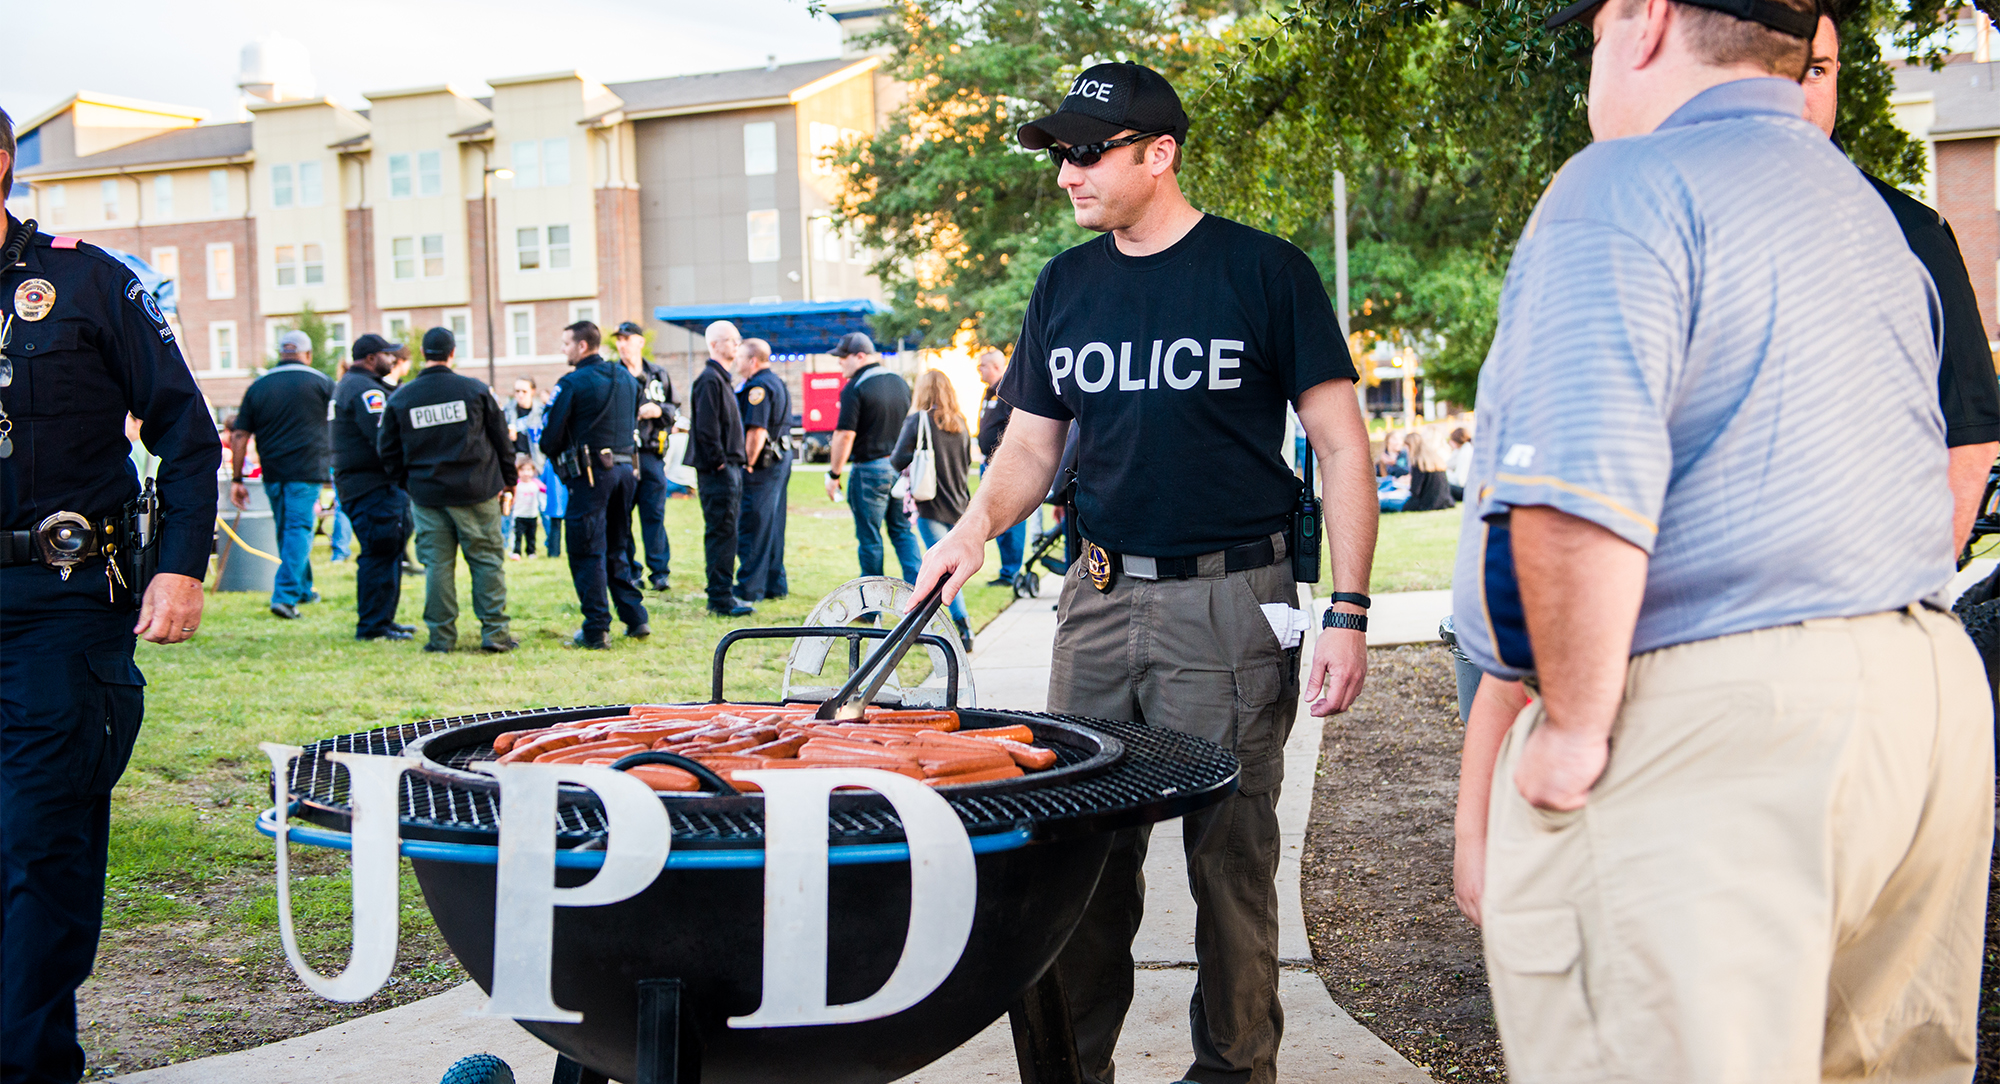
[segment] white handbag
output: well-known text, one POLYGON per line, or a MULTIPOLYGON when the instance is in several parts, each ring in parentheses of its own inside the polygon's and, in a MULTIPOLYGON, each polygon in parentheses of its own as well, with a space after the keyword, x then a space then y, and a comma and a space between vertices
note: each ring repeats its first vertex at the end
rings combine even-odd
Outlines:
POLYGON ((931 501, 937 497, 937 471, 932 439, 929 411, 919 414, 920 424, 916 447, 908 471, 910 497, 917 501, 931 501))

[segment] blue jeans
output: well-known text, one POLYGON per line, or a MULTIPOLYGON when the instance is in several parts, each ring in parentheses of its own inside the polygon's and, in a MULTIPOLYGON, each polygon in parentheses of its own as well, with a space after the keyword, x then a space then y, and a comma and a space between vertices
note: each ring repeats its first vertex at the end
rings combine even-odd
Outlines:
POLYGON ((895 550, 904 581, 913 583, 921 565, 921 552, 900 499, 892 497, 890 491, 898 475, 887 457, 850 464, 847 497, 854 519, 860 571, 863 576, 880 576, 884 574, 884 549, 882 535, 884 527, 895 550))
POLYGON ((316 524, 316 504, 321 491, 320 482, 270 482, 264 484, 274 518, 274 525, 279 545, 280 564, 275 575, 271 605, 298 605, 316 598, 310 561, 310 551, 316 524))
MULTIPOLYGON (((943 523, 919 516, 916 520, 917 529, 925 544, 926 550, 940 541, 951 528, 943 523)), ((961 629, 969 628, 962 592, 949 603, 949 610, 954 621, 961 629)))
POLYGON ((331 560, 337 562, 346 560, 353 555, 356 537, 350 516, 336 496, 333 512, 333 523, 330 534, 331 560))
MULTIPOLYGON (((1012 580, 1020 570, 1026 547, 1026 525, 1029 519, 1025 519, 1002 532, 995 538, 998 548, 1000 565, 997 571, 997 579, 1012 580)), ((983 479, 990 463, 981 463, 980 473, 983 479)), ((1034 518, 1032 512, 1028 518, 1034 518)))

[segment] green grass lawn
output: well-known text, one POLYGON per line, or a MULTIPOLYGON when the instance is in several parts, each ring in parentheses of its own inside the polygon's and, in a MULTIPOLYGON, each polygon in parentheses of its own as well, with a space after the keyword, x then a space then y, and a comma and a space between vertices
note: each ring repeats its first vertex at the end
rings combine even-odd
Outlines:
POLYGON ((1437 511, 1386 514, 1381 517, 1370 585, 1370 594, 1448 589, 1451 585, 1452 568, 1462 517, 1461 508, 1437 511))

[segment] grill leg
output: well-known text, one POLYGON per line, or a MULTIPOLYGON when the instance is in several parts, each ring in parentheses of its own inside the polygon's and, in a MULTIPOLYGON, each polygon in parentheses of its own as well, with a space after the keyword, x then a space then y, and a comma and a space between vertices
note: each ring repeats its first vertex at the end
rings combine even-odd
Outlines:
POLYGON ((1082 1084, 1083 1076, 1065 992, 1055 966, 1051 966, 1008 1012, 1022 1084, 1082 1084))
POLYGON ((682 980, 676 979, 649 979, 638 982, 638 1033, 636 1057, 637 1075, 633 1084, 700 1084, 700 1041, 692 1027, 692 1015, 684 1001, 682 980))
POLYGON ((587 1068, 559 1053, 551 1084, 609 1084, 608 1077, 587 1068))

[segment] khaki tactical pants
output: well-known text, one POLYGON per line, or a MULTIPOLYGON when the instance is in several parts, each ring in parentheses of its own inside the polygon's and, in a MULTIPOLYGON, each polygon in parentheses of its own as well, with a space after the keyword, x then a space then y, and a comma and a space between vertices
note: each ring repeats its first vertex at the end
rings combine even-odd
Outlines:
POLYGON ((459 613, 455 577, 457 554, 462 548, 471 577, 474 610, 481 622, 481 645, 498 645, 508 641, 509 620, 506 614, 505 545, 502 538, 500 504, 497 497, 474 505, 458 507, 413 506, 416 554, 425 567, 426 591, 424 613, 430 644, 450 650, 456 643, 456 620, 459 613))
MULTIPOLYGON (((1072 562, 1061 597, 1048 704, 1050 711, 1163 726, 1206 739, 1234 752, 1242 764, 1240 792, 1220 804, 1183 819, 1189 887, 1197 904, 1196 953, 1200 971, 1189 1011, 1195 1058, 1185 1077, 1203 1084, 1272 1084, 1283 1019, 1278 997, 1278 927, 1275 877, 1280 845, 1275 810, 1298 693, 1298 651, 1281 650, 1260 603, 1298 604, 1290 564, 1280 537, 1275 565, 1224 575, 1219 554, 1204 558, 1198 579, 1143 581, 1120 574, 1109 593, 1100 593, 1087 581, 1081 560, 1072 562)), ((1121 832, 1080 925, 1056 962, 1070 1006, 1087 1082, 1112 1083, 1112 1057, 1133 993, 1132 942, 1142 921, 1148 829, 1121 832)))
POLYGON ((1503 745, 1492 792, 1484 928, 1486 958, 1510 1079, 1518 1084, 1645 1081, 1696 1084, 1785 1084, 1827 1081, 1961 1082, 1972 1078, 1994 795, 1991 703, 1978 654, 1953 618, 1915 607, 1905 611, 1808 622, 1665 648, 1633 659, 1607 769, 1583 810, 1554 814, 1527 805, 1512 780, 1524 739, 1543 720, 1539 700, 1524 711, 1503 745))

